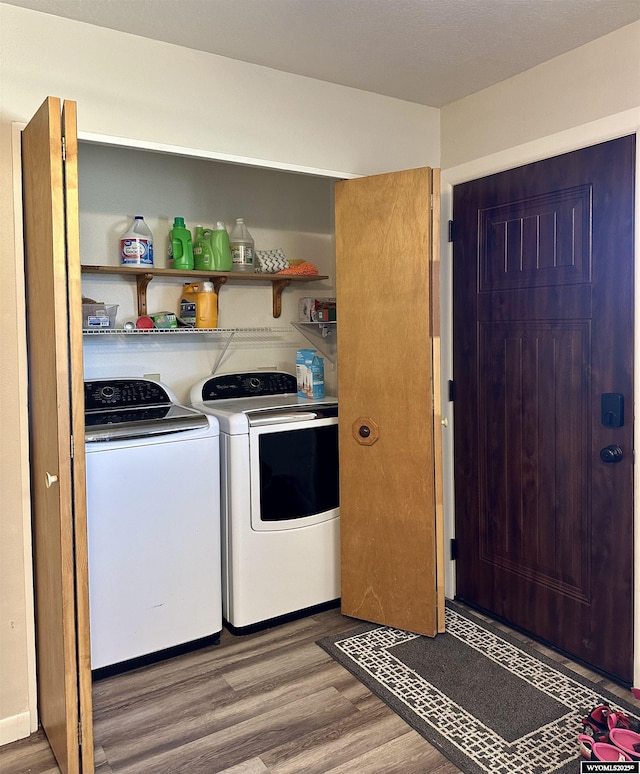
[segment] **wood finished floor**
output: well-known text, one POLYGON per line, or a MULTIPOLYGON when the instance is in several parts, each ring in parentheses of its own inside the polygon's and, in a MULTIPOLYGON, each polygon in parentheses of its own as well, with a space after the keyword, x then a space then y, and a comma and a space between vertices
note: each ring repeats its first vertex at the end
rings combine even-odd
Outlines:
MULTIPOLYGON (((314 643, 321 637, 353 628, 358 622, 335 609, 251 635, 236 637, 224 630, 219 645, 192 652, 158 664, 96 682, 93 689, 96 774, 170 774, 177 771, 193 774, 396 774, 456 774, 460 771, 314 643)), ((60 774, 42 731, 27 738, 0 748, 0 773, 5 774, 60 774)), ((629 701, 630 692, 542 647, 538 649, 629 701)))

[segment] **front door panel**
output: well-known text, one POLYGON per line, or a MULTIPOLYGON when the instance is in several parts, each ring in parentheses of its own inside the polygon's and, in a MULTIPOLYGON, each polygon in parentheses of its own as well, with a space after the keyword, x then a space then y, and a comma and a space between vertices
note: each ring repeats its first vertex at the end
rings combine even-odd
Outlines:
POLYGON ((456 533, 458 537, 457 595, 467 602, 488 611, 626 683, 632 679, 633 422, 603 421, 602 394, 617 393, 629 403, 633 395, 633 196, 634 138, 628 137, 462 185, 454 189, 454 326, 456 533), (609 446, 621 447, 622 457, 612 464, 603 460, 599 452, 609 446))

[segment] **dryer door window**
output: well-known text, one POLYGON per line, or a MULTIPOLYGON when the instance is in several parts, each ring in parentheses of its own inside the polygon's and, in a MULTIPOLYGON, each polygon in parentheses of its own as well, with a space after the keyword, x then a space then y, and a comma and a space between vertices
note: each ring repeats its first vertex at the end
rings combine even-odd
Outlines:
POLYGON ((336 418, 297 424, 255 428, 251 430, 252 527, 258 530, 273 530, 292 529, 319 523, 339 516, 338 429, 336 418))

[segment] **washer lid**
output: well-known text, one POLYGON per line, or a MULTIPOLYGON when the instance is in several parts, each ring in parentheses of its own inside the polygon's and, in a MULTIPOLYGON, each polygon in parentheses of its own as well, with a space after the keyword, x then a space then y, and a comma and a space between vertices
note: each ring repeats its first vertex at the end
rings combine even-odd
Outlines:
POLYGON ((175 405, 123 411, 90 412, 85 415, 85 442, 122 440, 170 434, 209 427, 209 420, 203 413, 175 405))
POLYGON ((246 415, 250 426, 268 426, 287 423, 306 422, 336 417, 338 416, 338 405, 333 403, 319 404, 313 405, 299 405, 295 407, 272 407, 247 411, 246 415))
POLYGON ((210 426, 210 418, 194 409, 178 405, 169 388, 153 380, 141 379, 116 378, 84 381, 85 401, 85 442, 124 440, 206 429, 210 426))
MULTIPOLYGON (((249 433, 250 419, 254 419, 264 413, 269 413, 272 419, 277 414, 289 414, 298 415, 306 412, 310 414, 328 411, 336 412, 330 416, 337 416, 338 402, 336 396, 328 396, 323 399, 315 399, 301 398, 295 395, 286 395, 264 396, 259 397, 193 402, 192 407, 197 410, 212 415, 218 419, 220 431, 230 435, 240 435, 249 433)), ((286 420, 272 421, 273 424, 281 423, 286 420)), ((268 420, 261 424, 270 424, 268 420)))

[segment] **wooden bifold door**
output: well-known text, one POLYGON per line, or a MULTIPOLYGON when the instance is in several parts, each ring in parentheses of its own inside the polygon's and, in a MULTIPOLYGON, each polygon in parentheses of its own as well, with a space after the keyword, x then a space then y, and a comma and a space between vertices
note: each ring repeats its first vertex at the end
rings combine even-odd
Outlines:
POLYGON ((49 97, 22 133, 23 190, 27 319, 31 484, 36 616, 38 715, 63 774, 87 774, 93 771, 93 748, 86 522, 81 294, 78 211, 76 104, 49 97))
POLYGON ((336 274, 338 321, 338 367, 341 537, 342 611, 347 615, 432 636, 444 629, 444 605, 439 393, 439 351, 437 231, 439 216, 439 170, 423 168, 336 183, 336 274))

